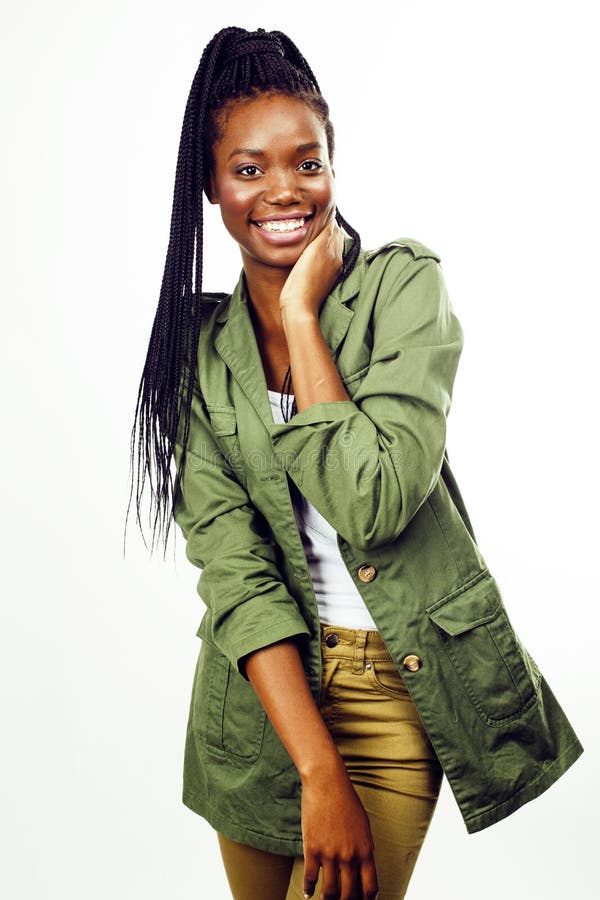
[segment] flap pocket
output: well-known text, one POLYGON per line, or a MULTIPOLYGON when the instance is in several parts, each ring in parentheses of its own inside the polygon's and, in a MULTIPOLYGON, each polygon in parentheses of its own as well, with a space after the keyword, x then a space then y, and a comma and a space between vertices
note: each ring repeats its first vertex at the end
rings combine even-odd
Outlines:
POLYGON ((237 421, 235 408, 228 406, 219 406, 207 405, 207 411, 208 411, 215 436, 223 436, 236 434, 237 426, 237 421))
POLYGON ((435 624, 450 636, 455 637, 478 626, 492 621, 496 616, 501 605, 501 598, 497 583, 493 576, 487 574, 472 586, 449 598, 445 598, 426 610, 429 617, 435 624))
POLYGON ((427 608, 426 613, 437 629, 440 640, 455 672, 480 716, 488 725, 500 726, 508 719, 522 714, 529 704, 534 702, 539 681, 535 666, 516 635, 506 612, 497 582, 489 572, 485 572, 471 585, 427 608))

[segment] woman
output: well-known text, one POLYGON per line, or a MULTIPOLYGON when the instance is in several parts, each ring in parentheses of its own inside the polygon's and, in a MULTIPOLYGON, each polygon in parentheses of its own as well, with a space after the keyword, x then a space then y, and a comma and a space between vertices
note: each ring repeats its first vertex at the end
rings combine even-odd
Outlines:
POLYGON ((173 516, 186 536, 188 558, 202 570, 198 588, 207 608, 198 633, 203 639, 192 691, 184 767, 184 802, 215 826, 232 893, 239 900, 309 896, 403 898, 446 774, 470 833, 497 822, 551 786, 583 750, 540 671, 511 628, 498 586, 483 559, 445 452, 446 424, 463 333, 449 301, 436 254, 416 241, 394 241, 367 254, 335 205, 332 126, 314 74, 286 35, 228 28, 216 34, 204 52, 190 92, 181 135, 169 246, 160 298, 138 399, 131 452, 138 448, 137 513, 146 475, 150 477, 157 529, 167 534, 173 516), (202 294, 202 194, 219 207, 225 226, 242 251, 243 271, 232 295, 202 294))

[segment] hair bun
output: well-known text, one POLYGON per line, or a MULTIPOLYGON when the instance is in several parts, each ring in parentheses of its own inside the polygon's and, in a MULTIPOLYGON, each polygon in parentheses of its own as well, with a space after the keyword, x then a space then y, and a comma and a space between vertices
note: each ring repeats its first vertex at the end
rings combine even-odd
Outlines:
POLYGON ((284 48, 278 36, 272 32, 267 32, 263 29, 259 29, 254 32, 249 32, 245 35, 237 36, 226 51, 226 55, 228 63, 232 62, 241 57, 252 55, 267 55, 285 57, 284 48))

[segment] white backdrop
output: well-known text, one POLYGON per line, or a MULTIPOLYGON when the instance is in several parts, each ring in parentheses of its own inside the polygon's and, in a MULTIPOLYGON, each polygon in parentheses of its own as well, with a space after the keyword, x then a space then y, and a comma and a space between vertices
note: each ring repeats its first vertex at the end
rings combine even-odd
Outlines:
MULTIPOLYGON (((3 784, 0 889, 11 900, 172 900, 229 898, 212 829, 180 803, 183 745, 202 603, 179 534, 175 559, 150 558, 133 527, 124 560, 121 539, 128 488, 129 431, 165 257, 179 134, 187 93, 204 45, 225 24, 283 29, 297 42, 318 76, 336 125, 338 204, 369 247, 402 235, 417 238, 438 251, 465 340, 449 424, 448 451, 484 555, 502 589, 512 620, 569 715, 587 752, 553 789, 500 824, 468 837, 446 783, 410 889, 411 899, 593 898, 596 885, 599 720, 596 711, 598 601, 597 456, 598 232, 597 41, 592 2, 466 2, 370 2, 358 14, 348 2, 297 5, 268 2, 213 4, 132 0, 2 0, 2 236, 3 537, 1 642, 3 784)), ((207 212, 206 290, 231 290, 241 267, 238 253, 211 207, 207 212)))

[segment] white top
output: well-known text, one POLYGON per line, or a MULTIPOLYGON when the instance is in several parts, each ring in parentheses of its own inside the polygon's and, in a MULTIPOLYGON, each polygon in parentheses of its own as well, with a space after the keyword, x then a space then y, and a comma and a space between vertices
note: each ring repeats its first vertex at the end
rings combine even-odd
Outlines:
MULTIPOLYGON (((301 493, 294 482, 290 481, 291 495, 295 514, 310 572, 317 602, 320 621, 324 624, 336 625, 349 628, 376 631, 377 627, 370 614, 348 570, 339 550, 336 532, 329 523, 301 493)), ((284 423, 281 407, 281 393, 268 389, 269 398, 275 422, 284 423)), ((290 409, 294 395, 289 394, 290 409)))

